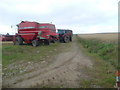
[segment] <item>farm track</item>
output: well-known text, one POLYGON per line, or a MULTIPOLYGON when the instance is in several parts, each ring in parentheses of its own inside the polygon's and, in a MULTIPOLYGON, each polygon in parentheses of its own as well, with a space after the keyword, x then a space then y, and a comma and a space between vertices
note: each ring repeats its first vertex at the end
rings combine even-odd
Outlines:
POLYGON ((3 87, 21 88, 22 86, 22 88, 41 87, 65 87, 74 88, 81 87, 80 84, 80 79, 83 78, 88 78, 90 77, 86 75, 83 70, 84 67, 92 68, 93 64, 90 59, 83 54, 80 49, 77 43, 76 38, 74 38, 73 42, 70 42, 70 47, 65 48, 63 45, 62 47, 64 47, 63 52, 64 50, 64 52, 50 58, 48 59, 54 60, 54 62, 42 68, 40 66, 43 64, 39 64, 39 66, 37 66, 37 69, 35 69, 32 71, 31 72, 20 75, 17 75, 13 77, 9 78, 3 78, 3 87))

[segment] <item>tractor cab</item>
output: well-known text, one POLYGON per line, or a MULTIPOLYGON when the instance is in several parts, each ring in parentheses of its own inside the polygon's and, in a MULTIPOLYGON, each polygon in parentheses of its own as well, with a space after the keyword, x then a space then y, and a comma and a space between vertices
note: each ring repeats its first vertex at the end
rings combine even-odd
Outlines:
POLYGON ((60 35, 63 35, 67 33, 71 33, 72 34, 73 33, 72 30, 64 29, 57 29, 57 33, 60 35))

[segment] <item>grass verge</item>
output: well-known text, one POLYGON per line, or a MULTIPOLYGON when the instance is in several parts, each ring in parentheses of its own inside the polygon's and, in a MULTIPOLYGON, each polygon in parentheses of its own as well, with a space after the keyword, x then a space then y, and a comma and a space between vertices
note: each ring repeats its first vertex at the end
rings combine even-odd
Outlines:
POLYGON ((85 39, 77 37, 78 41, 79 44, 84 54, 85 53, 88 57, 89 55, 91 59, 94 64, 93 63, 93 67, 91 70, 90 68, 84 69, 85 74, 88 75, 89 75, 90 78, 88 79, 81 80, 82 82, 80 83, 82 87, 87 88, 100 88, 98 87, 107 88, 113 88, 115 85, 115 71, 117 67, 117 60, 118 56, 117 52, 118 48, 118 45, 114 43, 108 43, 93 39, 85 39))
POLYGON ((52 56, 57 53, 56 47, 60 45, 57 43, 54 44, 52 44, 48 46, 41 46, 35 47, 28 45, 19 45, 21 46, 9 44, 5 45, 2 46, 2 60, 3 66, 6 66, 12 63, 15 63, 17 61, 39 61, 44 60, 42 59, 48 56, 49 56, 53 55, 52 56))

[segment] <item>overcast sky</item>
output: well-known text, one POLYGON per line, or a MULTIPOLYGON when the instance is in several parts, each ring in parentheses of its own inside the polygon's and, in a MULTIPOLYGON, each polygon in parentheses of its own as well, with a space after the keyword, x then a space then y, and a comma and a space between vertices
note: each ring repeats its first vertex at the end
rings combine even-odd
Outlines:
POLYGON ((5 34, 8 32, 8 33, 13 34, 15 33, 15 28, 12 28, 11 30, 11 25, 15 25, 25 20, 26 21, 34 21, 42 23, 49 23, 51 22, 56 25, 56 28, 63 29, 71 29, 75 33, 83 34, 84 33, 92 33, 111 32, 117 32, 118 30, 118 1, 120 0, 0 0, 0 33, 5 34))

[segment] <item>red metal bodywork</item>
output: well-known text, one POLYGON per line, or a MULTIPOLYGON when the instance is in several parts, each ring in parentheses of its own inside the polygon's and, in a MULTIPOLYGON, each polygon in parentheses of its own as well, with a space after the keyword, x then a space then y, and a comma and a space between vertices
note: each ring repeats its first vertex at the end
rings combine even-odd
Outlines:
POLYGON ((32 40, 36 40, 34 39, 39 40, 37 39, 42 40, 46 40, 44 39, 51 40, 58 39, 58 34, 56 33, 56 29, 54 24, 47 23, 43 23, 31 22, 27 21, 23 21, 19 24, 18 25, 18 33, 15 35, 14 40, 15 42, 15 37, 18 36, 22 37, 23 41, 26 43, 32 43, 32 40), (56 38, 53 38, 54 37, 56 38))
POLYGON ((13 41, 13 39, 14 35, 1 35, 0 37, 0 41, 13 41))

